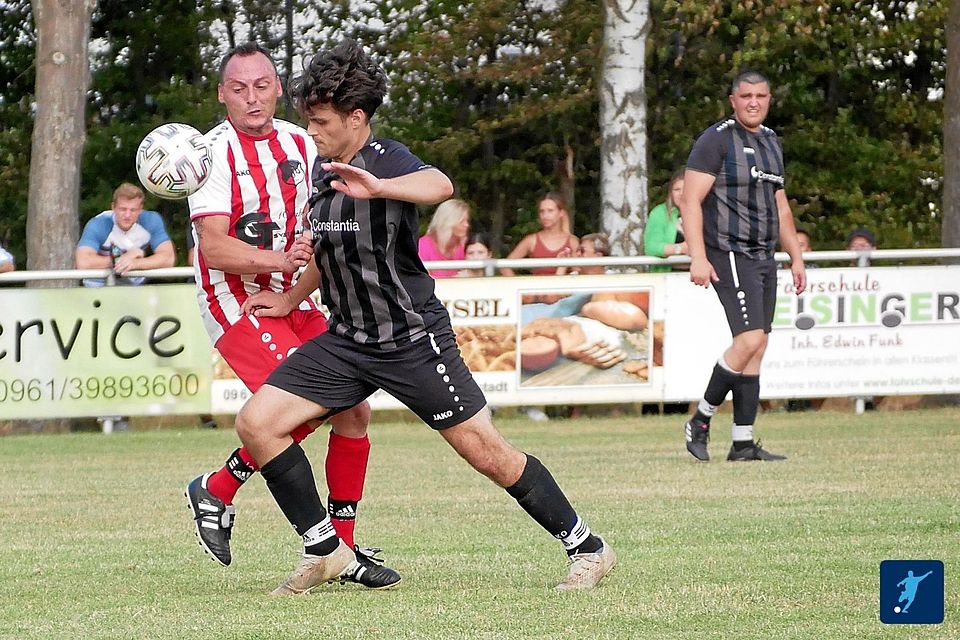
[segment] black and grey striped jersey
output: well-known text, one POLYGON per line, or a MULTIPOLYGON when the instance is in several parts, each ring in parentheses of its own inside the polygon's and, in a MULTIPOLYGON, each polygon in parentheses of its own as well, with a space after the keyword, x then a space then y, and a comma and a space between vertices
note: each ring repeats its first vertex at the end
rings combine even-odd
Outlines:
MULTIPOLYGON (((328 160, 320 158, 312 171, 316 193, 311 199, 309 222, 313 233, 316 263, 321 274, 322 302, 330 309, 329 330, 363 344, 376 345, 387 350, 424 337, 429 320, 424 315, 446 312, 434 293, 434 282, 419 257, 417 247, 419 228, 417 207, 411 203, 388 199, 356 200, 331 188, 330 182, 339 178, 335 174, 321 170, 320 163, 328 160)), ((371 138, 350 162, 380 178, 393 178, 431 167, 412 154, 404 145, 392 140, 371 138)))
POLYGON ((703 203, 703 231, 705 244, 715 249, 743 254, 756 259, 772 258, 779 235, 779 219, 775 196, 776 192, 784 188, 784 161, 780 142, 774 130, 761 125, 758 132, 751 132, 731 118, 717 123, 703 131, 695 142, 688 159, 687 168, 715 176, 716 180, 703 203))

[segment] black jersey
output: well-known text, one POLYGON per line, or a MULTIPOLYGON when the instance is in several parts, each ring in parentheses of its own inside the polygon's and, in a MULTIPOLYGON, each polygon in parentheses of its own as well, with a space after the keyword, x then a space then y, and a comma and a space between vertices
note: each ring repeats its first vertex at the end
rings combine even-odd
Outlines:
MULTIPOLYGON (((319 158, 313 170, 313 181, 317 191, 311 199, 312 208, 308 216, 314 238, 315 260, 322 277, 320 286, 323 303, 330 309, 329 330, 363 344, 376 344, 388 350, 426 336, 425 328, 429 322, 424 316, 445 310, 434 294, 434 282, 418 256, 419 225, 417 207, 411 203, 388 199, 356 200, 330 187, 331 181, 339 179, 335 173, 323 171, 319 164, 330 160, 319 158)), ((393 178, 431 167, 412 154, 404 145, 392 140, 371 138, 350 162, 380 178, 393 178)))
POLYGON ((700 134, 688 158, 687 168, 715 176, 715 182, 703 203, 703 231, 705 244, 718 250, 743 254, 755 259, 772 258, 779 235, 779 219, 775 196, 776 192, 784 188, 784 164, 780 141, 773 130, 762 125, 757 132, 751 132, 731 118, 714 124, 700 134))

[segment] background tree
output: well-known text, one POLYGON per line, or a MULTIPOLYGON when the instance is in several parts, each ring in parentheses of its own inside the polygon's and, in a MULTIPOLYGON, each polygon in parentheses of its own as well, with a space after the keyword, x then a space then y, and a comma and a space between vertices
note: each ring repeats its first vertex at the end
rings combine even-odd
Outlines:
POLYGON ((647 216, 647 158, 646 97, 644 89, 644 68, 646 39, 649 29, 648 0, 605 0, 604 53, 600 95, 601 167, 602 230, 609 235, 612 253, 616 255, 641 255, 643 251, 643 233, 647 216))
POLYGON ((948 57, 946 63, 945 96, 943 108, 944 118, 943 153, 944 162, 943 183, 943 215, 941 236, 943 247, 960 247, 960 0, 950 0, 946 33, 946 47, 948 57))
MULTIPOLYGON (((584 0, 520 1, 391 0, 388 4, 272 0, 273 16, 256 13, 268 4, 251 0, 152 1, 101 0, 93 23, 91 91, 87 94, 87 142, 82 164, 80 223, 109 205, 111 191, 121 180, 135 180, 132 155, 142 136, 162 121, 182 121, 205 130, 223 116, 215 97, 216 63, 229 46, 259 33, 276 45, 281 68, 298 68, 299 56, 351 34, 374 49, 391 76, 391 96, 376 122, 379 132, 402 139, 416 152, 452 174, 460 194, 475 206, 475 225, 492 230, 507 248, 536 227, 536 200, 545 190, 562 190, 575 205, 575 232, 595 231, 601 226, 599 93, 603 24, 596 3, 584 0), (293 9, 292 34, 285 22, 293 9)), ((818 248, 841 248, 846 231, 860 223, 875 228, 884 247, 938 246, 949 238, 957 180, 944 181, 944 143, 953 109, 944 103, 948 0, 867 2, 851 0, 795 2, 788 0, 650 0, 650 25, 644 69, 647 116, 647 178, 651 202, 662 201, 666 179, 685 160, 693 140, 703 128, 728 114, 729 83, 737 67, 755 67, 771 76, 777 95, 769 123, 784 137, 789 185, 800 223, 812 228, 818 248)), ((28 167, 36 103, 34 13, 38 6, 25 0, 0 0, 0 206, 0 238, 25 265, 28 167)), ((161 210, 182 253, 187 222, 185 204, 148 199, 147 206, 161 210)), ((58 215, 77 218, 77 208, 58 215)))
MULTIPOLYGON (((96 5, 95 0, 65 3, 54 0, 38 0, 32 3, 37 28, 36 49, 36 111, 32 142, 32 161, 30 165, 27 230, 28 270, 69 269, 73 264, 73 252, 79 233, 76 216, 63 213, 76 211, 79 198, 80 175, 76 168, 80 164, 85 138, 85 99, 89 80, 88 49, 91 14, 96 5)), ((57 286, 61 284, 49 281, 34 285, 57 286)))

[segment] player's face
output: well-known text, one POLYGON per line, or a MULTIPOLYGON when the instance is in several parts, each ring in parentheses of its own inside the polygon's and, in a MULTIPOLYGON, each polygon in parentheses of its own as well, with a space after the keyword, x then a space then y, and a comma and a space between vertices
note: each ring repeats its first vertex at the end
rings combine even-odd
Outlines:
POLYGON ((679 202, 681 198, 684 186, 684 181, 685 180, 681 179, 676 180, 671 188, 671 201, 675 204, 679 202))
POLYGON ((473 243, 466 246, 465 254, 465 258, 470 260, 487 259, 491 257, 491 252, 483 243, 477 242, 478 243, 473 243))
POLYGON ((465 239, 469 233, 470 225, 469 216, 465 214, 457 224, 453 226, 452 235, 456 238, 461 239, 465 239))
POLYGON ((226 108, 230 120, 239 131, 252 136, 262 136, 270 133, 273 129, 273 122, 277 101, 282 92, 281 84, 269 59, 260 52, 245 56, 234 56, 226 65, 221 83, 218 87, 218 99, 226 108))
POLYGON ((541 226, 545 229, 549 229, 558 226, 562 217, 563 212, 554 200, 549 198, 545 198, 540 202, 538 210, 538 215, 541 226))
POLYGON ((116 225, 124 232, 128 231, 137 221, 143 209, 143 200, 138 198, 126 198, 120 197, 113 203, 112 208, 116 225))
POLYGON ((745 82, 741 82, 734 93, 729 96, 736 120, 745 128, 751 131, 757 131, 768 115, 771 98, 769 84, 765 82, 753 84, 745 82))
POLYGON ((320 156, 342 162, 349 162, 356 151, 357 141, 361 136, 365 139, 366 135, 364 126, 366 118, 362 110, 358 109, 346 115, 339 112, 329 103, 311 106, 305 115, 307 120, 307 132, 314 141, 320 156))

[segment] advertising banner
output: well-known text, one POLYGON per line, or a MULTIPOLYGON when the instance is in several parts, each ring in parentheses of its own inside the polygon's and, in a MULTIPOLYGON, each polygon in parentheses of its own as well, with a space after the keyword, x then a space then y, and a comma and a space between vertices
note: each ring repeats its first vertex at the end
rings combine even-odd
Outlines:
MULTIPOLYGON (((798 297, 794 292, 790 271, 779 271, 776 310, 761 373, 761 395, 765 398, 783 398, 960 393, 960 267, 952 266, 902 267, 808 268, 808 290, 798 297)), ((700 398, 714 363, 731 342, 729 331, 717 295, 674 276, 667 283, 667 343, 666 400, 700 398)))
POLYGON ((0 419, 17 419, 121 415, 190 414, 210 411, 210 343, 199 321, 194 285, 159 285, 61 289, 0 289, 0 308, 5 309, 0 324, 0 419))
MULTIPOLYGON (((451 278, 436 280, 436 293, 449 311, 463 357, 491 405, 607 403, 614 402, 657 401, 662 394, 663 320, 664 306, 656 292, 663 282, 660 274, 555 277, 451 278)), ((217 363, 212 396, 214 413, 237 412, 250 394, 224 363, 217 363)), ((369 398, 373 408, 398 408, 402 405, 382 391, 369 398)))

